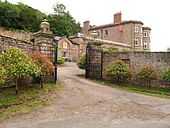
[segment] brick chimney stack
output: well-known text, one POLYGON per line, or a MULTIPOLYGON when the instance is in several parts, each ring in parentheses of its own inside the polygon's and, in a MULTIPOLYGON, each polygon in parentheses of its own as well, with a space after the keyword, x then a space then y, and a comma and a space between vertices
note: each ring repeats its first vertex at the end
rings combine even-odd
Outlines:
POLYGON ((88 30, 90 29, 90 21, 85 21, 83 24, 83 29, 82 30, 84 35, 87 36, 88 36, 89 32, 88 30))
POLYGON ((115 14, 114 15, 114 24, 120 24, 122 21, 122 14, 123 13, 119 12, 115 14))

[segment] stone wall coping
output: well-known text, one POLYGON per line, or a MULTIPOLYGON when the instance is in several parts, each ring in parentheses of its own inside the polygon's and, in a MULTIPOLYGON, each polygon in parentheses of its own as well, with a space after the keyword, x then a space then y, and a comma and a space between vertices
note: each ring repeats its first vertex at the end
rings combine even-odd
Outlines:
POLYGON ((160 53, 161 54, 166 54, 164 53, 169 54, 170 54, 170 52, 163 52, 165 51, 159 52, 155 52, 143 51, 145 52, 141 51, 121 51, 123 52, 119 51, 118 52, 108 53, 107 52, 104 54, 139 54, 137 53, 142 54, 156 54, 160 53))
POLYGON ((30 40, 30 42, 28 41, 17 39, 13 37, 2 35, 0 35, 0 37, 2 37, 12 39, 14 40, 24 42, 22 43, 32 44, 30 40))

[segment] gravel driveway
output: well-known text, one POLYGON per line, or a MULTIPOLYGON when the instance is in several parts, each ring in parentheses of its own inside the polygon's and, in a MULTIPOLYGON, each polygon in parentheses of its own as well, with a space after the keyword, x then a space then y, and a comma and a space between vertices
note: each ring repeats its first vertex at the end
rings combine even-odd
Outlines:
POLYGON ((67 63, 65 67, 61 67, 59 70, 59 80, 63 82, 65 87, 63 91, 58 93, 54 103, 50 106, 44 108, 40 110, 37 110, 29 114, 22 115, 15 117, 0 124, 0 128, 170 128, 170 100, 153 97, 134 93, 130 93, 125 91, 121 91, 113 88, 94 83, 94 82, 75 76, 84 72, 78 69, 74 63, 67 63))

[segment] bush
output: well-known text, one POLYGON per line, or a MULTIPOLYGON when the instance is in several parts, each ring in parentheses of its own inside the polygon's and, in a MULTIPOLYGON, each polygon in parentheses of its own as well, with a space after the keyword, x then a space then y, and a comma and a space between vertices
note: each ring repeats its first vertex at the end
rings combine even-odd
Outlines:
POLYGON ((57 64, 61 65, 65 63, 65 59, 62 57, 58 57, 57 62, 57 64))
POLYGON ((7 75, 7 77, 14 79, 16 83, 16 94, 18 91, 18 85, 19 81, 22 77, 26 77, 34 75, 39 75, 40 73, 40 68, 32 61, 31 57, 30 57, 24 52, 20 49, 16 48, 11 48, 9 49, 5 52, 1 54, 0 59, 0 65, 4 65, 3 66, 6 71, 7 75))
POLYGON ((38 52, 34 52, 34 54, 33 52, 31 56, 35 64, 36 63, 41 69, 41 75, 49 75, 53 73, 54 69, 54 68, 53 64, 47 56, 42 53, 38 52))
POLYGON ((164 80, 170 82, 170 69, 166 70, 164 73, 163 71, 162 78, 164 80))
POLYGON ((108 76, 112 78, 111 79, 115 82, 119 82, 118 83, 127 81, 127 80, 131 78, 131 73, 127 64, 124 64, 126 63, 120 60, 119 60, 117 61, 116 61, 107 67, 106 71, 108 76))
POLYGON ((144 81, 149 88, 151 85, 151 80, 156 80, 157 78, 157 74, 155 70, 154 71, 153 67, 149 66, 144 66, 146 67, 143 67, 137 75, 137 78, 140 80, 144 81))
POLYGON ((4 84, 5 83, 6 75, 6 71, 4 67, 2 66, 0 66, 0 84, 4 84))
POLYGON ((81 56, 77 64, 80 69, 85 69, 86 67, 86 55, 82 55, 84 56, 81 56))

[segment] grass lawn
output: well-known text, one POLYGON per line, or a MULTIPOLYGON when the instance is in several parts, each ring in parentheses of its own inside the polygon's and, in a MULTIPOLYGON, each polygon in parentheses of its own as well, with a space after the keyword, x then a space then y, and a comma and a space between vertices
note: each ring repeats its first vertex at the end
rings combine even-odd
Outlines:
POLYGON ((170 98, 170 88, 157 88, 151 87, 153 88, 148 88, 143 86, 139 86, 127 84, 117 85, 107 81, 98 81, 97 79, 97 82, 103 85, 110 86, 117 89, 124 90, 131 92, 143 94, 151 96, 154 96, 164 98, 170 98))
POLYGON ((39 86, 35 86, 27 88, 20 90, 18 95, 15 95, 15 89, 13 88, 6 89, 0 92, 0 121, 11 117, 19 114, 23 114, 28 113, 34 110, 47 105, 52 101, 56 95, 58 91, 62 90, 63 87, 61 83, 57 83, 57 85, 53 84, 46 84, 43 89, 40 89, 39 86))

